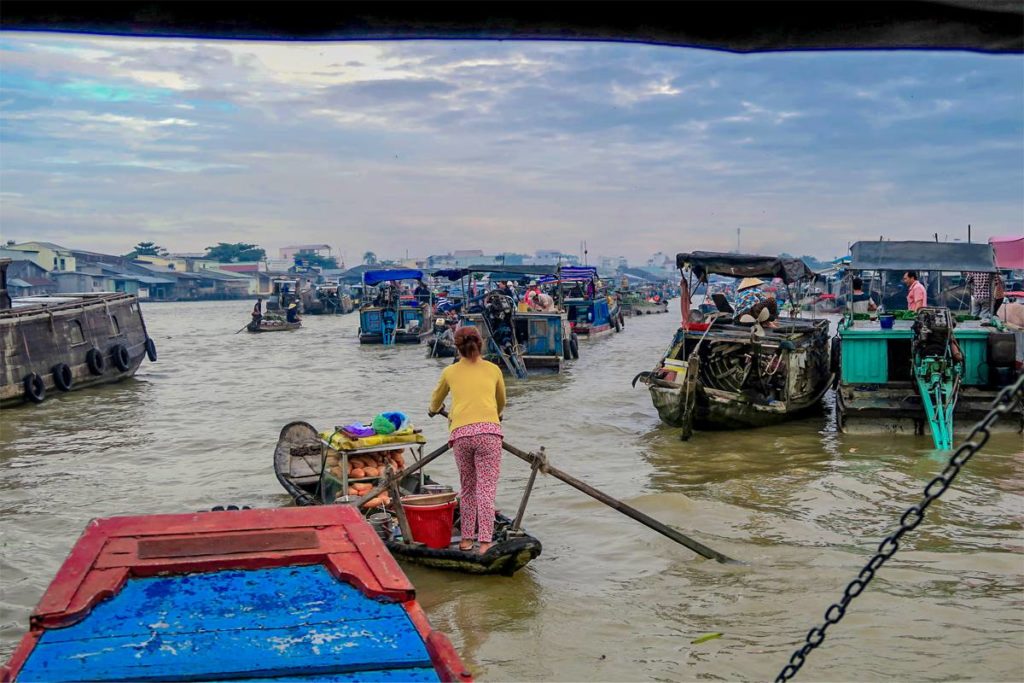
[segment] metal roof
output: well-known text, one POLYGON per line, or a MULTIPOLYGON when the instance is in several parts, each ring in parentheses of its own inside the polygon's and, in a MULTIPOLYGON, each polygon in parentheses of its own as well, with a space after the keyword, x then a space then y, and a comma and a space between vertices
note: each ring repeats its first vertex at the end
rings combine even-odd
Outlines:
POLYGON ((941 242, 928 241, 863 241, 852 244, 850 269, 857 270, 978 272, 996 272, 993 247, 986 243, 941 242))

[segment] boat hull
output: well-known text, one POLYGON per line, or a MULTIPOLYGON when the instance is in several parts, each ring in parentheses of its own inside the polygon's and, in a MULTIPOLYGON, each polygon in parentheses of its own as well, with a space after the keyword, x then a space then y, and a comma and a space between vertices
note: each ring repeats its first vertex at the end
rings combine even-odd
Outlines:
POLYGON ((263 333, 274 332, 293 331, 301 328, 302 326, 301 322, 296 322, 294 323, 287 323, 276 325, 269 325, 261 324, 257 329, 250 325, 246 328, 249 333, 263 333))
POLYGON ((30 630, 0 673, 2 681, 159 680, 471 680, 471 676, 445 635, 433 629, 416 599, 415 589, 358 512, 342 505, 316 511, 301 509, 246 510, 100 519, 90 523, 32 614, 30 630))
POLYGON ((821 400, 833 382, 829 356, 828 321, 789 321, 780 328, 769 330, 764 338, 752 339, 750 328, 727 324, 706 331, 678 330, 667 358, 675 363, 670 368, 664 358, 657 373, 638 376, 648 385, 652 400, 661 420, 671 426, 709 430, 765 427, 799 417, 820 408, 821 400))
MULTIPOLYGON (((405 561, 432 568, 471 574, 510 576, 541 554, 542 546, 539 540, 523 532, 511 533, 512 520, 496 511, 495 520, 495 543, 488 552, 481 554, 474 551, 463 551, 458 549, 456 536, 448 548, 434 549, 418 544, 409 544, 396 540, 388 540, 385 545, 393 555, 405 561)), ((319 495, 319 477, 315 474, 304 476, 293 476, 291 449, 297 446, 308 447, 319 442, 316 429, 306 422, 291 422, 282 429, 274 455, 274 468, 277 479, 299 507, 326 505, 319 495)), ((420 482, 419 474, 413 474, 400 481, 400 488, 411 493, 418 493, 420 482)), ((422 484, 437 483, 425 476, 422 484)), ((317 470, 306 466, 306 472, 317 470)))
MULTIPOLYGON (((133 376, 147 354, 147 334, 139 302, 135 296, 124 294, 88 294, 48 298, 57 303, 36 305, 2 311, 0 315, 0 349, 0 406, 9 407, 30 403, 25 384, 26 376, 34 372, 42 381, 46 398, 61 393, 54 367, 66 363, 71 373, 71 391, 122 381, 133 376), (116 365, 115 351, 118 346, 125 347, 127 360, 123 368, 116 365), (88 357, 93 348, 102 358, 102 370, 89 363, 88 357)), ((46 301, 48 297, 38 297, 32 301, 46 301)))

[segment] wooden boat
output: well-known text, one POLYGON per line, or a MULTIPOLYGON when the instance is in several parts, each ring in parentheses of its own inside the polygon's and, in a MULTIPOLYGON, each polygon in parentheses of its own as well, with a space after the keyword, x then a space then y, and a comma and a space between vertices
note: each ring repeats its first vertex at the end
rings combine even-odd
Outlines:
POLYGON ((559 276, 559 287, 563 294, 563 299, 569 325, 573 333, 579 337, 594 338, 615 332, 621 332, 625 325, 624 316, 620 308, 618 298, 597 290, 599 280, 596 268, 587 266, 561 268, 559 276), (587 296, 588 289, 594 289, 593 298, 587 296))
POLYGON ((107 518, 91 521, 32 613, 29 629, 0 673, 2 681, 195 681, 199 680, 468 681, 473 679, 446 636, 432 628, 407 577, 388 554, 370 525, 351 507, 333 506, 315 510, 297 509, 248 510, 107 518))
POLYGON ((251 323, 246 328, 248 332, 257 333, 287 331, 292 331, 302 327, 301 320, 291 323, 281 320, 271 320, 263 319, 257 327, 251 323))
MULTIPOLYGON (((526 310, 525 306, 509 299, 501 306, 493 305, 493 291, 479 299, 477 304, 471 308, 467 306, 460 316, 460 324, 478 327, 485 344, 485 356, 503 369, 503 373, 521 378, 535 374, 559 374, 563 368, 563 361, 578 358, 578 341, 568 324, 568 316, 559 298, 555 298, 555 311, 526 310), (503 344, 491 340, 496 336, 503 339, 503 344)), ((479 265, 458 269, 444 269, 433 272, 434 277, 463 282, 460 291, 467 291, 466 278, 478 273, 487 273, 493 281, 514 280, 525 286, 535 277, 544 282, 556 283, 560 269, 554 266, 497 266, 479 265)))
MULTIPOLYGON (((496 512, 494 545, 485 553, 458 550, 458 511, 452 531, 452 542, 447 548, 435 549, 416 543, 406 543, 398 532, 387 539, 384 544, 399 559, 431 567, 474 574, 513 574, 539 555, 542 548, 540 541, 521 530, 512 531, 513 522, 506 516, 496 512)), ((335 505, 337 495, 350 482, 337 480, 324 467, 324 456, 326 452, 315 428, 307 422, 291 422, 282 429, 274 454, 274 470, 278 480, 298 506, 335 505)), ((424 493, 424 486, 437 484, 426 475, 414 474, 403 479, 399 485, 404 494, 413 495, 424 493)), ((407 445, 411 457, 422 457, 422 444, 407 445)), ((392 450, 402 445, 385 445, 375 450, 392 450)), ((378 507, 367 512, 380 512, 378 507)), ((370 452, 374 449, 353 452, 370 452)))
MULTIPOLYGON (((692 429, 728 429, 765 426, 787 420, 816 407, 832 383, 827 320, 779 319, 775 328, 733 323, 731 314, 711 314, 708 322, 687 323, 676 332, 667 354, 660 359, 654 371, 641 373, 633 380, 634 385, 639 380, 648 385, 655 406, 663 422, 683 428, 683 437, 688 438, 692 429)), ((778 277, 788 284, 814 275, 800 259, 707 252, 677 255, 677 264, 681 270, 690 268, 690 278, 705 283, 709 274, 732 275, 738 277, 778 277)))
POLYGON ((368 270, 362 273, 363 294, 359 311, 360 323, 358 334, 360 344, 380 344, 389 346, 396 344, 419 344, 430 332, 426 323, 431 307, 400 296, 397 290, 397 283, 404 280, 422 280, 424 274, 421 270, 405 269, 383 269, 379 270, 368 270))
MULTIPOLYGON (((997 272, 992 246, 984 243, 888 242, 858 242, 851 246, 852 258, 845 279, 846 291, 852 291, 852 278, 857 274, 865 284, 865 289, 893 320, 886 329, 868 313, 853 313, 851 296, 844 297, 848 303, 833 346, 839 372, 836 403, 837 425, 843 432, 931 434, 936 448, 951 449, 954 431, 967 429, 983 418, 1001 388, 1013 383, 1021 371, 1017 359, 1024 342, 1024 335, 1003 329, 999 323, 957 312, 965 295, 961 274, 965 272, 997 272), (915 313, 906 311, 905 287, 897 285, 906 270, 916 270, 928 290, 929 307, 915 313)), ((997 430, 1024 430, 1024 410, 1019 406, 995 425, 997 430)))
POLYGON ((154 362, 157 358, 155 342, 148 336, 139 301, 136 296, 122 293, 98 293, 40 296, 10 300, 6 292, 6 270, 9 260, 0 261, 0 375, 0 406, 8 407, 28 402, 41 403, 46 396, 124 380, 134 375, 145 357, 154 362))

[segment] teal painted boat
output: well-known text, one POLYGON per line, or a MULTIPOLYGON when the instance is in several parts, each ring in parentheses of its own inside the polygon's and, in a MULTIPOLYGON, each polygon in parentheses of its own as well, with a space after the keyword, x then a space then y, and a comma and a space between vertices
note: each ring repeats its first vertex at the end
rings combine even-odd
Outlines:
MULTIPOLYGON (((833 345, 832 359, 838 370, 836 406, 837 425, 843 432, 930 434, 936 449, 951 449, 954 431, 966 431, 984 416, 999 391, 1014 381, 1021 371, 1017 359, 1024 346, 1024 334, 1005 330, 999 320, 989 315, 978 317, 969 314, 969 292, 964 281, 966 272, 997 273, 991 245, 909 241, 905 242, 858 242, 851 247, 852 259, 845 278, 846 306, 833 345), (905 271, 915 271, 926 288, 929 305, 917 311, 906 311, 906 288, 900 281, 905 271), (853 277, 860 278, 864 292, 859 312, 852 291, 853 277), (866 295, 877 310, 862 312, 868 307, 866 295)), ((999 428, 1020 431, 1024 425, 1024 412, 1019 404, 1013 414, 999 421, 999 428)))

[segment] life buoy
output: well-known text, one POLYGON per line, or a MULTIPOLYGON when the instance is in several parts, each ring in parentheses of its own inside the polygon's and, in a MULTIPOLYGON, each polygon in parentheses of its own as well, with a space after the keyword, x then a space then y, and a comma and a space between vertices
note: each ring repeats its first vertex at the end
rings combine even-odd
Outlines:
POLYGON ((94 375, 102 375, 105 370, 106 364, 105 358, 99 350, 94 347, 89 350, 86 355, 86 363, 90 371, 94 375))
POLYGON ((146 354, 150 362, 157 362, 157 352, 156 348, 155 343, 151 338, 147 337, 145 344, 145 348, 146 354))
POLYGON ((118 344, 111 348, 111 357, 114 364, 120 371, 127 371, 130 367, 131 358, 127 349, 124 345, 118 344))
POLYGON ((42 378, 37 373, 30 373, 24 378, 23 383, 26 398, 34 403, 42 403, 45 398, 45 384, 42 378))
POLYGON ((578 340, 577 333, 573 332, 570 339, 570 347, 573 359, 579 359, 578 344, 578 340))
POLYGON ((60 363, 52 367, 52 374, 55 386, 61 391, 67 392, 72 389, 73 379, 73 374, 70 367, 64 363, 60 363))

